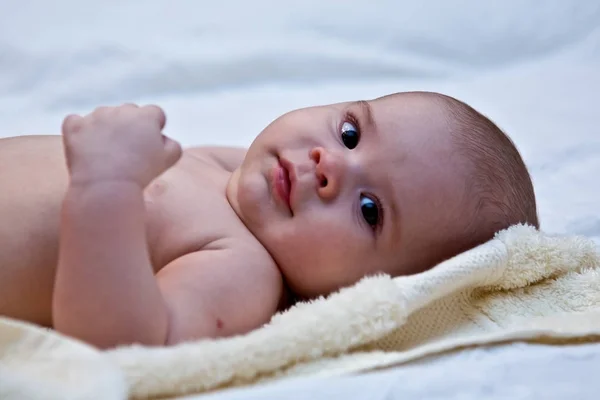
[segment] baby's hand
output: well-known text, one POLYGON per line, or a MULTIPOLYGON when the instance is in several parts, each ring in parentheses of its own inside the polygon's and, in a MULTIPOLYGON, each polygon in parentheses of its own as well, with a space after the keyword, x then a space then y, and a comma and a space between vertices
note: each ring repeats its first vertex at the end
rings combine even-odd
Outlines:
POLYGON ((112 180, 127 180, 138 184, 143 189, 154 179, 177 162, 181 155, 181 145, 162 134, 166 119, 163 110, 156 106, 140 106, 128 104, 117 107, 100 107, 87 116, 70 115, 65 118, 62 125, 63 141, 66 159, 72 182, 79 183, 87 183, 91 181, 112 180))

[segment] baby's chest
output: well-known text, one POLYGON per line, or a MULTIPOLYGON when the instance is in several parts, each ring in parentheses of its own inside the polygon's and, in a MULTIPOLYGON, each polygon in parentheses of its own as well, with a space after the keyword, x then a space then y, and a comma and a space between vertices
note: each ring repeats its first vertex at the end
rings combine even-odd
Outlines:
POLYGON ((177 258, 189 253, 200 250, 220 240, 239 235, 246 229, 230 206, 226 196, 226 187, 229 174, 221 170, 208 168, 197 173, 174 168, 152 183, 145 191, 146 221, 147 239, 152 261, 157 270, 177 258))

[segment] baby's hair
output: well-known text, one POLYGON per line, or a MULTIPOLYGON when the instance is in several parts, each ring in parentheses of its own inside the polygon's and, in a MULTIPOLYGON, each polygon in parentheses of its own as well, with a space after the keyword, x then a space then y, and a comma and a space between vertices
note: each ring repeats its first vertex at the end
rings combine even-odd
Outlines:
POLYGON ((470 165, 471 177, 467 191, 470 197, 475 201, 474 210, 466 233, 479 242, 489 240, 495 232, 520 223, 539 227, 535 195, 532 181, 526 166, 513 141, 495 124, 488 118, 470 106, 452 97, 440 94, 435 96, 437 100, 442 102, 447 112, 451 135, 458 145, 459 150, 470 165))

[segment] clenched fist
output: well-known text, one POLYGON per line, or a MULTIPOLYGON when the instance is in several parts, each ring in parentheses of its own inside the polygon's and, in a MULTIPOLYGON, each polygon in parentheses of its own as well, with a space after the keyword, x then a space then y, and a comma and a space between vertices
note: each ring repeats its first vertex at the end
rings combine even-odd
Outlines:
POLYGON ((66 159, 72 183, 88 183, 92 181, 115 180, 126 180, 137 183, 143 189, 154 179, 176 163, 181 156, 181 145, 161 134, 167 120, 162 109, 153 105, 140 107, 131 103, 116 107, 101 107, 86 116, 70 115, 65 118, 62 125, 62 133, 66 159))

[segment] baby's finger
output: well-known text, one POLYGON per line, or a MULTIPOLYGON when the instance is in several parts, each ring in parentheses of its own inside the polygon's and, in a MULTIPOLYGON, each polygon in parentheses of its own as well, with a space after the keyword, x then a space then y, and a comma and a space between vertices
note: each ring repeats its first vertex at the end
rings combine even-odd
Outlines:
POLYGON ((165 128, 166 122, 166 116, 163 110, 159 107, 155 105, 146 105, 140 109, 147 115, 158 123, 161 130, 165 128))
POLYGON ((171 139, 164 135, 163 136, 163 143, 165 155, 165 160, 166 168, 172 167, 181 157, 182 153, 182 149, 180 144, 176 141, 171 139))
POLYGON ((83 121, 83 117, 79 115, 73 114, 71 114, 64 118, 64 119, 62 123, 61 130, 63 134, 67 133, 76 132, 80 130, 83 121))

